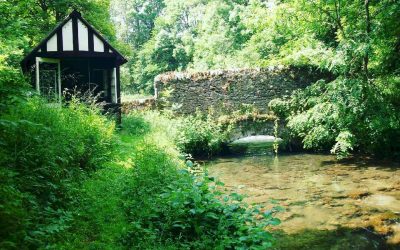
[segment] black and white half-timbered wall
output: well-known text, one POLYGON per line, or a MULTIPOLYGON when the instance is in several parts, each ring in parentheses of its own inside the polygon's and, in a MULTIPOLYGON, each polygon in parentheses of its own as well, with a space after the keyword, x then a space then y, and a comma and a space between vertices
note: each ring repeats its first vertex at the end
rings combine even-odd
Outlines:
POLYGON ((21 65, 23 71, 31 76, 33 87, 43 96, 52 101, 61 101, 63 95, 74 92, 89 93, 98 97, 99 101, 107 103, 105 107, 113 109, 120 114, 120 66, 128 61, 114 48, 84 19, 78 11, 75 10, 62 22, 36 47, 22 60, 21 65))

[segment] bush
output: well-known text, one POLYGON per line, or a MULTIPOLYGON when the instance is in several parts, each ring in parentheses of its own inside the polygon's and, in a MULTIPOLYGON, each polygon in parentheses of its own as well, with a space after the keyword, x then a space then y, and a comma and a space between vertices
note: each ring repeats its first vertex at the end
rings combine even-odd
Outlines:
POLYGON ((223 195, 214 187, 224 184, 219 182, 215 183, 206 176, 195 178, 182 168, 178 168, 175 162, 159 148, 147 144, 144 149, 136 153, 134 157, 133 176, 124 200, 128 218, 130 222, 128 233, 123 239, 124 244, 129 248, 136 247, 140 249, 155 249, 170 246, 175 249, 264 249, 272 245, 272 235, 265 230, 266 226, 279 224, 279 220, 273 217, 273 213, 280 209, 275 209, 262 213, 258 207, 249 208, 242 202, 242 198, 239 194, 223 195))
POLYGON ((25 100, 27 96, 27 90, 29 86, 25 81, 25 80, 21 73, 17 70, 1 65, 1 59, 0 61, 0 114, 4 114, 6 112, 12 107, 20 102, 25 100))
MULTIPOLYGON (((346 157, 354 151, 372 154, 381 157, 399 157, 399 146, 397 142, 400 140, 400 122, 398 101, 396 91, 384 93, 391 88, 379 83, 384 79, 371 80, 368 84, 361 78, 348 78, 340 77, 329 83, 319 81, 303 90, 295 91, 289 100, 283 102, 276 100, 270 104, 273 110, 287 119, 287 126, 294 135, 302 138, 304 148, 308 149, 330 151, 340 158, 346 157)), ((393 85, 400 83, 399 79, 393 78, 393 85)), ((389 80, 385 79, 386 83, 390 84, 389 80)))
POLYGON ((275 98, 268 103, 268 108, 275 114, 279 117, 283 119, 285 119, 290 115, 290 111, 289 102, 281 99, 282 98, 275 98))
POLYGON ((178 128, 178 134, 176 140, 177 147, 183 152, 190 154, 194 157, 202 157, 206 156, 209 157, 218 153, 222 150, 224 142, 226 142, 227 138, 227 133, 223 130, 221 125, 216 122, 214 118, 209 115, 205 115, 200 113, 196 113, 196 115, 192 116, 183 117, 182 122, 178 128))
POLYGON ((71 215, 64 209, 72 198, 70 188, 71 184, 109 160, 112 154, 114 124, 99 114, 99 110, 95 107, 88 107, 75 100, 71 101, 67 107, 47 103, 36 97, 15 104, 12 109, 0 116, 0 156, 0 176, 2 180, 0 185, 1 201, 0 211, 2 228, 0 237, 2 241, 0 248, 11 246, 18 248, 35 248, 42 244, 56 233, 65 229, 66 222, 71 220, 71 215), (5 200, 11 196, 15 197, 10 200, 5 200))

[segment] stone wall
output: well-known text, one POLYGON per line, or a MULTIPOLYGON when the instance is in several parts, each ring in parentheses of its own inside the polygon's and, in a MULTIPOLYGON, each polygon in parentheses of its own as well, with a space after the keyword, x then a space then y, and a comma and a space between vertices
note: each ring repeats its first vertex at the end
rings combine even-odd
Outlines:
POLYGON ((128 114, 132 111, 145 110, 150 110, 154 108, 155 106, 155 99, 152 97, 148 98, 146 98, 129 101, 122 101, 121 106, 121 110, 123 114, 128 114))
POLYGON ((178 107, 177 113, 190 114, 197 110, 206 111, 211 107, 217 111, 227 112, 238 109, 241 105, 246 104, 252 105, 262 112, 266 112, 268 103, 272 99, 289 95, 296 89, 303 88, 316 81, 323 78, 329 78, 329 76, 318 71, 303 68, 285 67, 269 67, 271 68, 253 69, 227 70, 216 70, 204 72, 189 73, 171 72, 159 75, 155 79, 155 86, 157 102, 164 102, 164 104, 171 106, 178 107))

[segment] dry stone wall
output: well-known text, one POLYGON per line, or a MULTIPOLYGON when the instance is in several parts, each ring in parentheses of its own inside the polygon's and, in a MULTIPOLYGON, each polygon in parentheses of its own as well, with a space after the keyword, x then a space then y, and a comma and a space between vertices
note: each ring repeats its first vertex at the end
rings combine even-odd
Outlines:
POLYGON ((139 99, 131 101, 122 101, 121 106, 121 110, 123 114, 128 114, 132 111, 143 110, 150 110, 154 108, 155 106, 155 99, 152 97, 149 98, 139 99))
POLYGON ((227 112, 238 109, 244 104, 252 105, 261 111, 266 113, 268 103, 272 99, 289 95, 296 89, 303 88, 316 81, 323 78, 329 78, 328 75, 316 70, 311 70, 308 68, 280 67, 270 67, 259 69, 221 70, 216 70, 204 72, 189 73, 185 72, 170 72, 163 74, 157 76, 154 81, 157 101, 166 103, 171 106, 179 107, 176 112, 186 114, 191 114, 197 110, 206 111, 211 108, 218 112, 219 111, 227 112))

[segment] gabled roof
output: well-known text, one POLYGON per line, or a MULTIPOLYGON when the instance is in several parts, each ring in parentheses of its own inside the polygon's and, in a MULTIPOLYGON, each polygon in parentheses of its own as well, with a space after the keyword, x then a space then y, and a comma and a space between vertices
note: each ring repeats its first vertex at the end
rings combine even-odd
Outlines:
POLYGON ((110 58, 114 57, 116 61, 116 64, 120 65, 126 63, 127 61, 116 49, 101 36, 99 32, 88 23, 77 10, 73 10, 71 14, 59 24, 56 27, 48 36, 44 39, 21 61, 21 65, 24 70, 30 65, 35 62, 35 57, 51 57, 55 58, 72 57, 106 57, 110 58))

